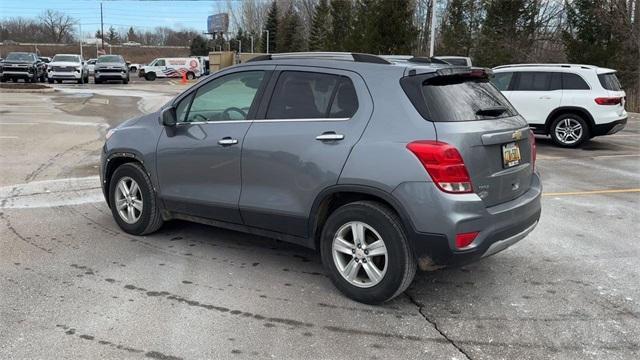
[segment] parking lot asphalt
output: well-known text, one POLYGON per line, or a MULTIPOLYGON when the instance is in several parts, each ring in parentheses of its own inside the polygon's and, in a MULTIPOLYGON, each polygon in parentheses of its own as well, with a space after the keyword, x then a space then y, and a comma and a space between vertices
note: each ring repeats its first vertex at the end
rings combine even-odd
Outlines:
POLYGON ((632 114, 625 130, 615 135, 593 139, 580 149, 559 149, 544 137, 538 137, 538 164, 544 187, 542 220, 532 234, 508 250, 469 266, 418 274, 407 293, 382 306, 369 306, 351 301, 339 293, 324 274, 318 255, 309 250, 270 239, 184 222, 169 222, 157 234, 141 237, 127 235, 118 228, 101 196, 96 169, 106 129, 128 118, 153 110, 187 87, 174 80, 150 82, 136 79, 129 84, 83 85, 53 84, 58 91, 43 94, 0 92, 0 358, 121 358, 194 359, 210 358, 407 359, 638 359, 640 348, 640 115, 632 114))

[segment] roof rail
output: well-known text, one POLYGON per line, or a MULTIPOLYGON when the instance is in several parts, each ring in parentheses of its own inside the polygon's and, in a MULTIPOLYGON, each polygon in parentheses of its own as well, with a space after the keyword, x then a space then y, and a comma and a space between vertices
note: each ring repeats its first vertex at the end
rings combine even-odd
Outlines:
POLYGON ((429 57, 406 55, 383 55, 382 58, 389 61, 394 62, 403 62, 418 63, 433 64, 437 64, 452 65, 444 60, 433 57, 429 57))
POLYGON ((317 59, 340 60, 344 60, 358 62, 384 64, 391 64, 390 62, 381 57, 375 55, 360 53, 338 52, 294 52, 292 53, 278 53, 261 55, 248 60, 247 62, 252 62, 269 60, 288 59, 317 59))
POLYGON ((508 68, 523 67, 561 67, 566 68, 577 67, 585 69, 594 69, 598 67, 591 65, 577 64, 555 63, 525 63, 523 64, 514 64, 502 65, 494 67, 494 69, 508 68))

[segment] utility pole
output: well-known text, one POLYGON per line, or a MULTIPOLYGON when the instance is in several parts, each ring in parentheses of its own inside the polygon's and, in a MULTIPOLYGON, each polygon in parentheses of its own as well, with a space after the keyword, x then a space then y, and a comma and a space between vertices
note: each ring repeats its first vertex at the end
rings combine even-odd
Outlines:
POLYGON ((101 47, 103 51, 104 49, 104 36, 103 11, 103 5, 101 1, 100 6, 101 25, 101 47))
POLYGON ((266 34, 266 53, 269 54, 269 30, 265 30, 266 34))
POLYGON ((249 38, 251 38, 251 53, 254 53, 254 39, 253 35, 249 38))
POLYGON ((80 55, 82 59, 83 57, 83 39, 81 23, 78 23, 79 27, 79 31, 80 37, 79 35, 80 41, 80 55))
POLYGON ((431 0, 432 7, 431 12, 431 24, 430 33, 430 57, 434 57, 435 36, 435 22, 436 16, 435 18, 436 6, 436 0, 431 0))
POLYGON ((241 40, 238 39, 239 46, 239 50, 238 52, 239 54, 242 53, 242 44, 241 40))

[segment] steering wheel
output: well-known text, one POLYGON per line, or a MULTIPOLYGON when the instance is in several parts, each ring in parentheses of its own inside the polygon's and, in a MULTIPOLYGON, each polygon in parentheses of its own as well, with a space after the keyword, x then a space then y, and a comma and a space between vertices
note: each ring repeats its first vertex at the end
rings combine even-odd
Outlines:
POLYGON ((241 114, 243 119, 246 119, 247 113, 243 110, 239 108, 235 107, 231 107, 226 109, 225 109, 223 113, 222 114, 223 119, 227 119, 227 120, 231 119, 230 115, 229 113, 233 111, 238 113, 241 114))
POLYGON ((193 122, 200 121, 208 121, 208 118, 205 116, 201 114, 197 114, 193 116, 193 122))

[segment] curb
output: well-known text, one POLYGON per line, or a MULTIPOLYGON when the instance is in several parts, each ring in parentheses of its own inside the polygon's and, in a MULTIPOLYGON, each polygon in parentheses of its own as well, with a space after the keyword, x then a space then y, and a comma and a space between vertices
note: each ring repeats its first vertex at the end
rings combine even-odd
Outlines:
POLYGON ((44 93, 53 92, 57 90, 53 88, 37 89, 30 89, 10 88, 0 88, 0 92, 4 92, 23 93, 44 93))

